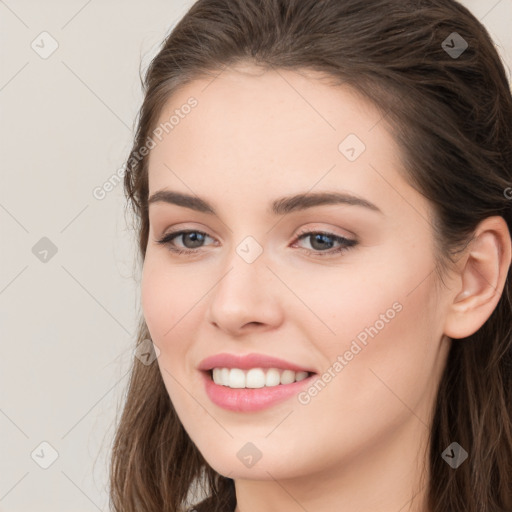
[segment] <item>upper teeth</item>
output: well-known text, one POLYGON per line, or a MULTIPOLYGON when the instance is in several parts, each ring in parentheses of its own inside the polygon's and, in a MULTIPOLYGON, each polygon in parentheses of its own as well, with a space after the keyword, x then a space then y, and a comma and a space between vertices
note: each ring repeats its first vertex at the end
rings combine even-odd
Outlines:
POLYGON ((274 368, 270 368, 266 372, 261 368, 253 368, 249 370, 244 370, 236 368, 213 368, 213 379, 216 384, 227 386, 231 388, 252 388, 273 387, 282 384, 288 384, 308 378, 308 372, 304 371, 297 372, 290 370, 282 370, 274 368))

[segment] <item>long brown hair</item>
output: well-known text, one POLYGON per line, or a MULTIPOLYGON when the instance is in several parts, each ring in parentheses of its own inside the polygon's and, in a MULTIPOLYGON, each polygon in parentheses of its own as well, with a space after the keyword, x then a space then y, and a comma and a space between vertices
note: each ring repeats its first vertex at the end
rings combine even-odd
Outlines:
MULTIPOLYGON (((194 79, 215 76, 229 65, 252 63, 267 69, 313 70, 325 74, 333 83, 349 86, 377 106, 399 147, 409 183, 430 201, 434 214, 434 235, 438 249, 439 277, 455 260, 456 253, 469 241, 476 226, 488 216, 501 215, 512 232, 512 96, 505 71, 488 32, 468 10, 454 0, 198 0, 169 34, 144 76, 144 100, 140 110, 134 143, 126 163, 125 190, 134 218, 142 261, 148 240, 148 176, 146 147, 165 103, 176 90, 194 79), (468 47, 457 55, 452 48, 463 50, 462 39, 468 47)), ((439 387, 430 437, 428 500, 429 512, 512 512, 512 283, 509 269, 501 299, 486 323, 474 334, 453 344, 439 387), (455 440, 470 453, 468 459, 454 471, 440 455, 455 440)), ((128 390, 113 444, 110 473, 110 499, 114 512, 177 512, 189 505, 192 491, 202 488, 204 501, 195 507, 201 511, 235 510, 234 481, 219 474, 208 465, 181 425, 168 395, 157 364, 144 365, 134 358, 128 390)), ((136 344, 151 338, 145 322, 141 319, 136 344)))

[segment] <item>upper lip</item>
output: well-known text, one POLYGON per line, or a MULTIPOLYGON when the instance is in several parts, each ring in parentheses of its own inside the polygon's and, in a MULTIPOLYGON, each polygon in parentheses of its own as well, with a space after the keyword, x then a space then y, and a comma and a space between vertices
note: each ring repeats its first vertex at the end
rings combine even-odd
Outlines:
POLYGON ((207 371, 216 368, 237 368, 241 369, 262 368, 275 368, 296 371, 296 372, 303 371, 315 373, 313 370, 288 361, 263 354, 252 353, 244 355, 240 355, 225 353, 221 353, 203 359, 197 369, 207 371))

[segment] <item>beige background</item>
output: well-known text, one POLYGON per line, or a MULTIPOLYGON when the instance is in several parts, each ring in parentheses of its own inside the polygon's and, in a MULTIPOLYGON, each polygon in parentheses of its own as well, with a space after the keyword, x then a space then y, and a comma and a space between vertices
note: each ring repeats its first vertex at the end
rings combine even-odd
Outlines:
MULTIPOLYGON (((129 359, 133 356, 133 336, 140 308, 134 238, 126 222, 122 184, 118 185, 102 199, 95 198, 92 190, 103 185, 123 164, 131 143, 133 123, 142 98, 138 66, 146 67, 161 41, 193 1, 161 0, 142 1, 98 0, 48 1, 0 0, 0 146, 1 150, 0 197, 0 328, 2 355, 0 359, 0 511, 19 512, 108 511, 107 460, 116 405, 125 389, 129 359), (51 462, 52 449, 40 443, 50 443, 58 457, 46 470, 40 466, 51 462), (42 58, 53 46, 59 44, 53 55, 42 58), (52 254, 45 236, 58 252, 52 254)), ((489 29, 509 70, 512 62, 512 0, 468 0, 464 2, 489 29)))

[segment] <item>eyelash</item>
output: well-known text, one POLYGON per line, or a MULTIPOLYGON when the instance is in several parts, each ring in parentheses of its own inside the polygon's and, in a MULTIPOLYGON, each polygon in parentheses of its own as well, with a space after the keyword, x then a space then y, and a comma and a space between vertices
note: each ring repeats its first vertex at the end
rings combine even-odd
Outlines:
MULTIPOLYGON (((310 255, 325 257, 341 254, 358 244, 357 240, 350 239, 327 232, 321 231, 303 231, 297 235, 297 241, 312 235, 323 235, 328 237, 341 244, 341 246, 336 249, 331 249, 327 251, 321 251, 301 248, 310 255)), ((178 249, 170 243, 181 235, 192 233, 197 233, 208 237, 208 234, 198 230, 182 230, 180 231, 172 232, 165 235, 159 240, 156 242, 167 247, 172 252, 179 255, 198 253, 197 249, 178 249)))

